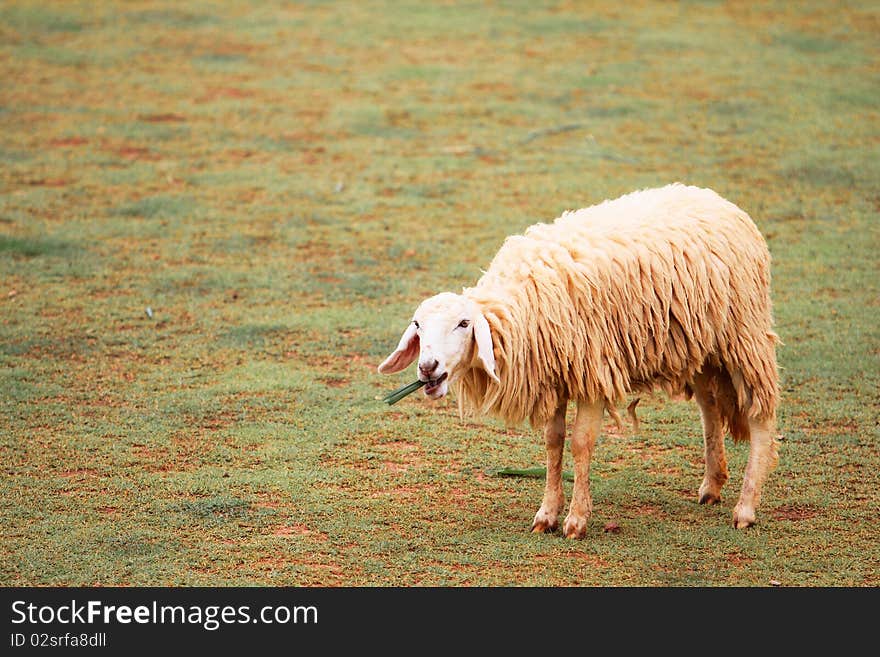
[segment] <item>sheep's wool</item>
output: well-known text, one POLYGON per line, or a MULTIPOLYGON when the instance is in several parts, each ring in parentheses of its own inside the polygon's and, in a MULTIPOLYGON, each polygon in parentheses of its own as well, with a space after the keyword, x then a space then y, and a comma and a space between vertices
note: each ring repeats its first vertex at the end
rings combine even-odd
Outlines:
POLYGON ((527 419, 536 427, 551 419, 560 401, 604 399, 609 408, 624 401, 626 394, 658 388, 690 396, 694 375, 708 367, 721 369, 735 390, 735 416, 772 419, 779 395, 770 294, 770 255, 763 237, 747 214, 711 190, 676 184, 639 192, 563 215, 550 224, 534 224, 521 235, 508 237, 477 284, 463 292, 481 307, 491 329, 499 385, 479 367, 467 369, 455 382, 461 412, 476 411, 492 414, 514 424, 527 419))

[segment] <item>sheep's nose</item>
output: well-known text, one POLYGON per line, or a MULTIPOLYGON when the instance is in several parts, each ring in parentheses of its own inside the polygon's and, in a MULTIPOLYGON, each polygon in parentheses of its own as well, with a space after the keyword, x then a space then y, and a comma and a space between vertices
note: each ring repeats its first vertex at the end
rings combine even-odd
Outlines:
POLYGON ((439 363, 436 359, 429 362, 419 363, 419 369, 424 376, 430 377, 437 367, 439 363))

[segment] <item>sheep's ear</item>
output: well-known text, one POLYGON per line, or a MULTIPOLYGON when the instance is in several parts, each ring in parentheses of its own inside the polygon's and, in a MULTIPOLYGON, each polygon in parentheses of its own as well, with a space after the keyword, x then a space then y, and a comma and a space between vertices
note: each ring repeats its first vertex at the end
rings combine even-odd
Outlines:
POLYGON ((408 327, 404 332, 395 351, 386 358, 378 367, 379 372, 385 374, 389 374, 401 371, 414 361, 419 353, 420 345, 416 327, 414 323, 410 323, 408 327))
POLYGON ((501 383, 496 373, 492 339, 489 325, 482 313, 476 313, 474 321, 474 334, 477 347, 477 354, 485 370, 494 381, 501 383))

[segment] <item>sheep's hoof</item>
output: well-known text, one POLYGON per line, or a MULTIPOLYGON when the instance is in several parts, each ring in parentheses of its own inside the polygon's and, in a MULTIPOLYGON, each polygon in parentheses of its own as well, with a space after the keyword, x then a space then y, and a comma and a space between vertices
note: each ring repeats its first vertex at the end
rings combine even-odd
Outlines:
POLYGON ((733 527, 737 529, 744 529, 756 524, 756 517, 754 509, 738 504, 733 511, 733 527))
POLYGON ((569 514, 564 523, 563 528, 563 532, 566 538, 573 539, 582 539, 586 537, 587 523, 587 519, 582 517, 573 516, 569 514))
POLYGON ((720 486, 710 481, 704 480, 699 489, 698 496, 699 504, 704 504, 713 505, 719 503, 721 500, 720 486))
POLYGON ((542 507, 536 514, 531 527, 531 533, 550 533, 555 532, 558 528, 558 523, 557 516, 545 511, 542 507))
POLYGON ((550 524, 546 522, 542 521, 535 521, 531 528, 531 533, 551 533, 555 532, 558 528, 558 523, 550 524))

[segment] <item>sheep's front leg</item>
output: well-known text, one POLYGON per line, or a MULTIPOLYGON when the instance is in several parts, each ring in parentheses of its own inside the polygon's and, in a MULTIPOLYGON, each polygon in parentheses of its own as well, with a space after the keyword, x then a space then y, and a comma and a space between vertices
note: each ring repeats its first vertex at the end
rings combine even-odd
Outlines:
POLYGON ((558 407, 553 418, 545 424, 543 431, 547 456, 547 461, 545 488, 542 504, 535 516, 531 529, 532 533, 554 532, 558 527, 558 515, 565 503, 565 498, 562 482, 562 468, 567 400, 564 400, 558 407))
POLYGON ((575 464, 573 494, 569 512, 564 522, 563 531, 567 538, 583 539, 586 534, 587 522, 591 514, 592 508, 589 480, 590 463, 593 449, 600 430, 604 409, 604 401, 596 402, 579 402, 571 439, 571 449, 575 464))

